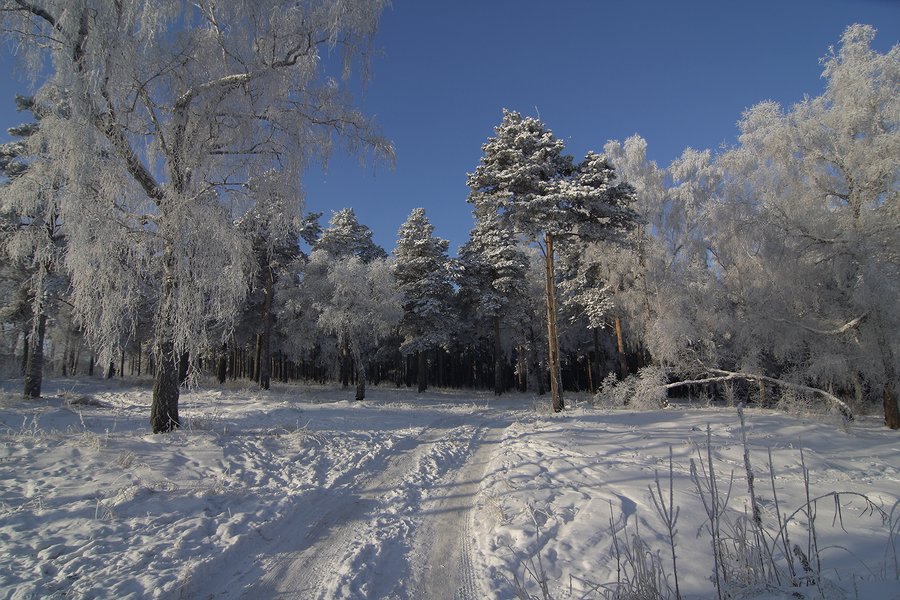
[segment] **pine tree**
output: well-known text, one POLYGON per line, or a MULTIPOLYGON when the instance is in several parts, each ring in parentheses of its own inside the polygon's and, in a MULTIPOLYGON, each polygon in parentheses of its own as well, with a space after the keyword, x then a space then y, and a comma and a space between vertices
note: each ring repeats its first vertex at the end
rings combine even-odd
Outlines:
POLYGON ((333 214, 328 227, 316 243, 314 249, 327 251, 331 256, 343 258, 355 255, 365 263, 381 258, 386 258, 387 254, 384 249, 373 242, 373 234, 370 228, 359 223, 353 208, 345 208, 333 214))
POLYGON ((454 294, 449 260, 447 256, 448 241, 433 236, 433 227, 426 217, 424 209, 416 207, 398 232, 398 241, 394 253, 393 272, 402 298, 403 314, 400 327, 403 340, 401 351, 407 355, 417 354, 418 391, 423 392, 427 388, 426 353, 448 343, 451 338, 453 318, 452 301, 454 294))
POLYGON ((566 238, 621 240, 623 232, 635 222, 637 215, 628 207, 633 197, 633 188, 624 184, 614 184, 614 170, 602 156, 589 153, 581 164, 575 165, 571 156, 563 154, 564 146, 542 122, 534 118, 524 118, 518 113, 504 110, 502 123, 495 128, 495 136, 482 146, 484 152, 479 165, 467 180, 470 190, 469 200, 479 213, 494 212, 505 226, 541 245, 545 258, 545 285, 547 308, 550 377, 553 411, 563 411, 557 324, 555 253, 554 243, 559 239, 565 244, 566 238))
POLYGON ((487 214, 480 218, 476 214, 476 226, 470 233, 470 240, 460 248, 458 280, 462 301, 472 306, 476 328, 482 330, 485 321, 492 332, 494 360, 494 393, 500 395, 504 390, 502 375, 503 358, 501 333, 503 321, 518 321, 526 293, 525 276, 528 260, 514 234, 501 226, 495 215, 487 214))

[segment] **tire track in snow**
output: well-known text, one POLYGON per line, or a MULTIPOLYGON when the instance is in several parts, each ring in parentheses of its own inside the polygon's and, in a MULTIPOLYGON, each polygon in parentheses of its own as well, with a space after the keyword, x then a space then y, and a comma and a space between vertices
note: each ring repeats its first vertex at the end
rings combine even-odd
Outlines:
POLYGON ((416 529, 413 555, 418 556, 417 564, 420 572, 415 574, 410 598, 434 599, 475 600, 485 597, 479 587, 473 563, 473 552, 472 511, 482 478, 505 424, 483 422, 478 433, 471 442, 472 451, 467 461, 438 488, 442 493, 431 498, 423 508, 421 521, 416 529))

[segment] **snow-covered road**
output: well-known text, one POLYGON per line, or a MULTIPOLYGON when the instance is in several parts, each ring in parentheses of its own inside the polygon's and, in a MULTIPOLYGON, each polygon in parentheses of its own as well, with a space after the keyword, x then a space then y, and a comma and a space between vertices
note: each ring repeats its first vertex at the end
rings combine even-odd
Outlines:
MULTIPOLYGON (((710 541, 702 535, 706 515, 689 471, 708 446, 722 478, 744 471, 742 430, 734 409, 693 406, 646 412, 597 409, 585 404, 554 416, 542 400, 523 395, 434 390, 424 394, 389 387, 373 388, 366 402, 347 401, 352 392, 326 387, 284 386, 266 393, 240 386, 210 387, 183 394, 181 431, 162 436, 148 432, 149 387, 143 383, 61 380, 43 400, 24 400, 7 385, 0 394, 0 600, 83 598, 187 600, 510 598, 548 593, 554 598, 600 598, 619 578, 616 542, 639 532, 653 556, 665 557, 668 541, 649 494, 658 472, 667 485, 671 452, 675 503, 679 506, 678 571, 683 598, 715 598, 710 541)), ((765 526, 776 528, 782 515, 804 506, 807 480, 811 496, 826 496, 819 527, 822 569, 835 587, 861 598, 900 598, 900 573, 891 557, 900 556, 900 471, 896 463, 897 437, 874 417, 861 417, 848 427, 826 414, 793 416, 766 409, 747 410, 747 435, 765 526), (841 492, 841 520, 835 521, 831 491, 841 492)), ((746 496, 738 479, 729 511, 739 524, 746 496)), ((791 539, 806 540, 804 514, 795 513, 791 539)), ((772 598, 746 588, 743 598, 772 598)))
POLYGON ((478 410, 470 414, 450 414, 440 411, 426 412, 432 422, 390 446, 382 446, 365 473, 304 496, 280 522, 265 528, 273 533, 272 537, 261 534, 250 552, 243 548, 239 556, 225 556, 218 565, 208 564, 204 570, 216 570, 221 576, 197 581, 184 597, 233 599, 286 598, 398 598, 474 600, 485 597, 473 569, 471 515, 481 478, 502 431, 510 422, 501 412, 478 410))

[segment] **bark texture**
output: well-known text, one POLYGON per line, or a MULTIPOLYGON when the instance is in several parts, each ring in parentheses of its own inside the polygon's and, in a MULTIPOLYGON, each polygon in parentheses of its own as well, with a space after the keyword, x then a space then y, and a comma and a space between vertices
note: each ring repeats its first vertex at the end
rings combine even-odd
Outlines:
POLYGON ((159 355, 157 360, 150 419, 153 433, 163 433, 172 431, 180 427, 180 420, 178 410, 178 405, 180 392, 179 377, 179 362, 174 351, 174 345, 170 342, 164 342, 160 344, 159 355))

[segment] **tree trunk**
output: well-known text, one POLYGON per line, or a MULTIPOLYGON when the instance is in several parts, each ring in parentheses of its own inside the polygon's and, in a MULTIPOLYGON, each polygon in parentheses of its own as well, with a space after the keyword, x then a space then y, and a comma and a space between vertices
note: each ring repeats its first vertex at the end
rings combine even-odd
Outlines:
POLYGON ((258 340, 259 349, 258 352, 258 382, 260 388, 266 390, 270 389, 271 371, 271 335, 273 324, 273 313, 272 309, 274 289, 274 274, 271 267, 266 267, 265 293, 262 308, 262 330, 258 340))
POLYGON ((354 361, 356 368, 356 389, 355 400, 360 401, 365 399, 367 372, 365 362, 359 353, 355 353, 354 361))
POLYGON ((426 373, 427 365, 426 356, 424 351, 419 351, 417 354, 417 370, 418 392, 421 393, 427 389, 427 371, 426 373))
POLYGON ((224 384, 227 376, 227 356, 228 352, 227 345, 223 344, 222 348, 218 357, 217 366, 217 379, 220 384, 224 384))
MULTIPOLYGON (((22 341, 22 358, 20 366, 20 374, 24 377, 27 372, 30 338, 28 334, 23 332, 19 334, 22 341)), ((17 344, 18 347, 18 341, 17 344)))
POLYGON ((546 253, 545 260, 546 282, 547 315, 548 327, 550 383, 552 402, 552 408, 555 413, 564 410, 564 404, 560 382, 560 370, 557 325, 554 262, 553 235, 547 231, 545 235, 546 253))
POLYGON ((150 418, 153 433, 162 433, 172 431, 181 426, 178 411, 178 403, 180 391, 179 378, 179 361, 174 350, 174 344, 170 341, 164 341, 159 346, 157 359, 150 418))
POLYGON ((263 269, 265 273, 262 310, 262 329, 256 340, 256 356, 257 364, 256 368, 257 376, 256 380, 260 388, 266 390, 270 388, 272 376, 272 320, 274 316, 272 309, 272 302, 275 291, 275 273, 270 265, 266 265, 263 269))
POLYGON ((599 382, 603 380, 603 375, 601 371, 601 358, 600 335, 600 328, 598 327, 593 329, 593 343, 594 347, 593 364, 593 372, 597 382, 597 386, 592 386, 592 393, 596 393, 599 382))
POLYGON ((70 366, 70 373, 73 377, 77 375, 80 358, 81 343, 79 342, 75 344, 72 350, 72 356, 70 366))
POLYGON ((447 357, 445 351, 441 348, 436 349, 437 374, 436 377, 436 387, 447 387, 447 357))
POLYGON ((496 315, 493 320, 494 346, 494 393, 499 396, 503 393, 502 362, 501 320, 499 315, 496 315))
POLYGON ((628 370, 623 338, 622 328, 620 316, 616 315, 614 319, 617 349, 619 372, 619 378, 624 379, 628 374, 628 370))
POLYGON ((173 267, 174 258, 172 249, 167 247, 165 252, 163 282, 161 291, 160 310, 159 317, 161 321, 158 333, 155 357, 155 376, 151 406, 150 420, 153 433, 169 432, 181 426, 178 411, 178 404, 180 392, 179 377, 179 358, 176 353, 174 340, 175 336, 172 312, 174 310, 172 302, 175 291, 173 267))
POLYGON ((114 363, 111 359, 110 361, 105 378, 110 379, 114 377, 115 373, 115 365, 114 363))
POLYGON ((342 388, 345 389, 349 387, 350 379, 350 353, 346 343, 342 343, 340 347, 340 375, 342 388))
POLYGON ((587 388, 592 394, 596 392, 593 381, 591 363, 590 359, 586 355, 585 360, 585 364, 587 384, 587 388))
POLYGON ((64 378, 68 375, 68 371, 70 340, 70 335, 67 335, 65 341, 65 345, 63 353, 63 359, 61 362, 61 374, 64 378))
POLYGON ((27 341, 26 349, 27 359, 25 368, 24 387, 24 397, 29 398, 38 398, 41 394, 43 365, 43 348, 46 329, 46 315, 42 310, 36 316, 35 326, 27 341))
POLYGON ((178 366, 178 381, 179 385, 183 385, 186 383, 189 371, 190 363, 190 355, 188 351, 183 351, 179 357, 178 366))
POLYGON ((885 425, 894 430, 900 429, 900 408, 897 395, 898 375, 893 351, 881 325, 880 315, 875 313, 875 324, 878 329, 878 340, 883 364, 885 380, 882 395, 883 399, 884 421, 885 425))
POLYGON ((262 346, 261 333, 257 333, 254 354, 254 359, 251 380, 259 384, 260 378, 260 360, 262 352, 262 346))
POLYGON ((889 385, 885 385, 883 392, 883 402, 885 421, 885 425, 890 428, 896 430, 900 429, 900 407, 898 407, 898 398, 889 385))

